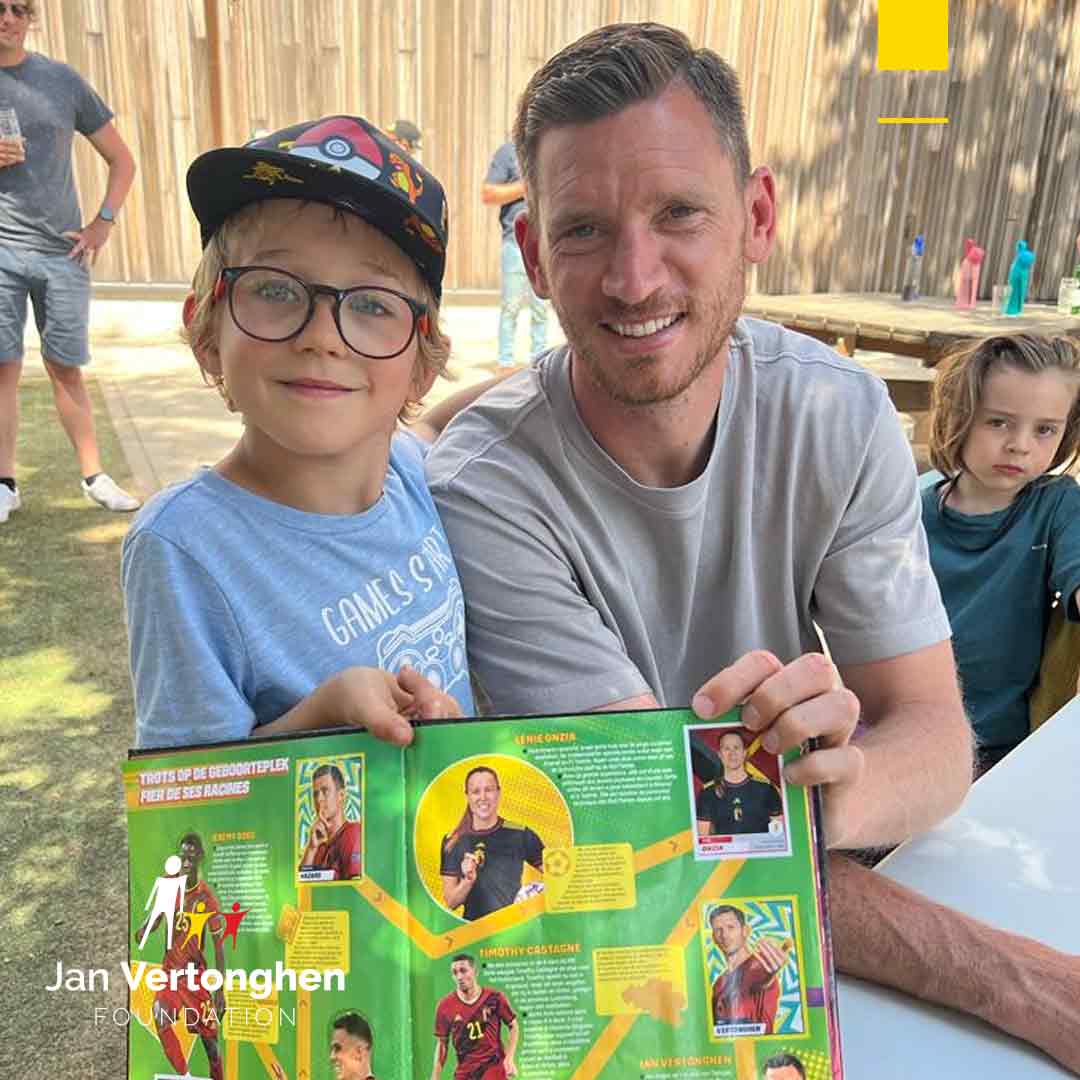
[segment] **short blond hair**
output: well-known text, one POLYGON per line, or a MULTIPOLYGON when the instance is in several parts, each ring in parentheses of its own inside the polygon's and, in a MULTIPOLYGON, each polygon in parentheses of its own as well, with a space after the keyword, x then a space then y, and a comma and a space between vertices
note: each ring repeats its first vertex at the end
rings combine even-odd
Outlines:
MULTIPOLYGON (((932 389, 929 452, 932 466, 950 479, 965 471, 963 448, 973 426, 987 377, 1004 366, 1032 374, 1055 370, 1077 379, 1080 389, 1080 344, 1063 335, 1049 337, 1030 333, 1016 333, 989 337, 957 346, 937 365, 932 389)), ((1072 472, 1080 458, 1080 397, 1078 393, 1067 417, 1062 439, 1048 471, 1063 467, 1072 472)))
MULTIPOLYGON (((200 364, 204 380, 218 389, 228 403, 229 399, 222 377, 209 374, 202 367, 200 356, 216 344, 217 328, 217 306, 214 293, 221 271, 233 264, 242 240, 252 232, 266 206, 266 201, 259 201, 248 205, 229 217, 216 231, 207 245, 193 276, 192 287, 193 306, 189 321, 181 331, 181 337, 191 348, 200 364)), ((418 270, 416 276, 418 301, 426 306, 428 323, 426 335, 417 328, 417 358, 413 373, 413 383, 417 385, 431 375, 452 379, 447 369, 450 351, 450 341, 441 330, 439 305, 432 290, 418 270)), ((414 419, 418 411, 419 401, 406 400, 399 413, 400 420, 414 419)), ((335 215, 345 215, 346 211, 334 208, 335 215)))

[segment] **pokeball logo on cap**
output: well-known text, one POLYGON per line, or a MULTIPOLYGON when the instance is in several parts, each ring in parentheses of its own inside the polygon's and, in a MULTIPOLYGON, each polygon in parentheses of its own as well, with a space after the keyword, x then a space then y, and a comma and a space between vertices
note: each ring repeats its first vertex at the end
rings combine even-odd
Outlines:
POLYGON ((346 169, 368 179, 375 179, 381 174, 384 162, 382 152, 373 138, 361 125, 350 119, 339 117, 314 126, 294 141, 289 153, 327 164, 346 169))

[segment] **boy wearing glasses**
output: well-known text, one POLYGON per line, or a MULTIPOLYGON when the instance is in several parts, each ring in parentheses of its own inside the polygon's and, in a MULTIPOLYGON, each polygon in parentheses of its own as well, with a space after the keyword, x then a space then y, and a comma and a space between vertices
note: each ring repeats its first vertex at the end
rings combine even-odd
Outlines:
POLYGON ((466 663, 463 600, 453 559, 423 476, 426 442, 399 427, 445 368, 450 346, 438 325, 447 232, 447 206, 440 182, 366 120, 340 116, 296 125, 238 147, 213 150, 196 159, 188 173, 189 195, 205 248, 183 311, 187 339, 204 374, 246 425, 238 444, 218 465, 157 495, 141 512, 124 542, 122 570, 140 746, 164 746, 352 724, 404 745, 411 737, 407 716, 448 717, 474 711, 466 663))
POLYGON ((8 115, 0 135, 0 524, 21 507, 21 496, 15 482, 15 456, 24 329, 29 298, 41 336, 44 366, 51 380, 58 417, 76 453, 85 498, 111 511, 133 511, 140 502, 119 487, 103 470, 95 429, 92 404, 81 371, 89 361, 90 266, 112 233, 115 218, 132 183, 136 165, 112 122, 113 114, 89 84, 69 66, 25 49, 25 40, 36 13, 34 2, 0 0, 0 110, 8 115), (109 167, 104 200, 93 219, 84 226, 72 171, 71 144, 76 131, 85 136, 109 167))

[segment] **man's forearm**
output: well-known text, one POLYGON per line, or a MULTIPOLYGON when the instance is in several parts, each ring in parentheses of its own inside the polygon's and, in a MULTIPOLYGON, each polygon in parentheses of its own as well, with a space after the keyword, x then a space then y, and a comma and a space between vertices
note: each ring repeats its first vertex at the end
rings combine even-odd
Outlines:
POLYGON ((841 794, 840 806, 828 809, 843 825, 831 845, 852 848, 894 845, 933 826, 957 809, 970 787, 972 772, 972 741, 970 729, 962 712, 927 704, 905 704, 859 734, 852 742, 864 752, 865 768, 858 783, 841 794))
POLYGON ((971 785, 973 749, 971 730, 962 711, 927 705, 912 704, 900 707, 882 723, 870 727, 858 742, 867 758, 863 784, 877 812, 866 819, 864 837, 857 837, 855 843, 880 844, 896 842, 925 831, 955 811, 962 802, 971 785))
POLYGON ((488 205, 497 205, 501 206, 524 198, 525 193, 524 182, 519 180, 501 184, 489 183, 482 184, 481 196, 482 202, 488 205))
POLYGON ((121 208, 131 187, 135 174, 135 166, 133 157, 129 153, 116 159, 109 164, 107 181, 103 202, 115 212, 121 208))
POLYGON ((1080 1071, 1080 959, 1059 952, 1033 940, 991 927, 932 901, 836 853, 829 860, 829 894, 836 964, 844 973, 889 986, 929 1002, 971 1014, 1043 1050, 1074 1071, 1080 1071))
POLYGON ((862 720, 850 744, 862 751, 862 770, 852 782, 825 788, 826 830, 831 848, 856 848, 894 844, 928 828, 957 808, 970 786, 972 769, 972 734, 964 711, 951 646, 947 639, 897 657, 839 668, 845 686, 858 700, 862 720))

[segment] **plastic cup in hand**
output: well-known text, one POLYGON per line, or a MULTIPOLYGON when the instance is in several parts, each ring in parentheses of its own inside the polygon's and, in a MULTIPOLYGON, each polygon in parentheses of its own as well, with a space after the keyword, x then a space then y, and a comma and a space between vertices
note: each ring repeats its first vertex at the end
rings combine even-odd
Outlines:
POLYGON ((17 164, 24 159, 25 151, 25 145, 23 141, 17 115, 13 108, 5 107, 0 109, 0 142, 17 144, 20 148, 19 155, 6 163, 10 164, 17 164))
POLYGON ((7 140, 21 140, 22 137, 17 114, 13 108, 0 108, 0 139, 7 140))

